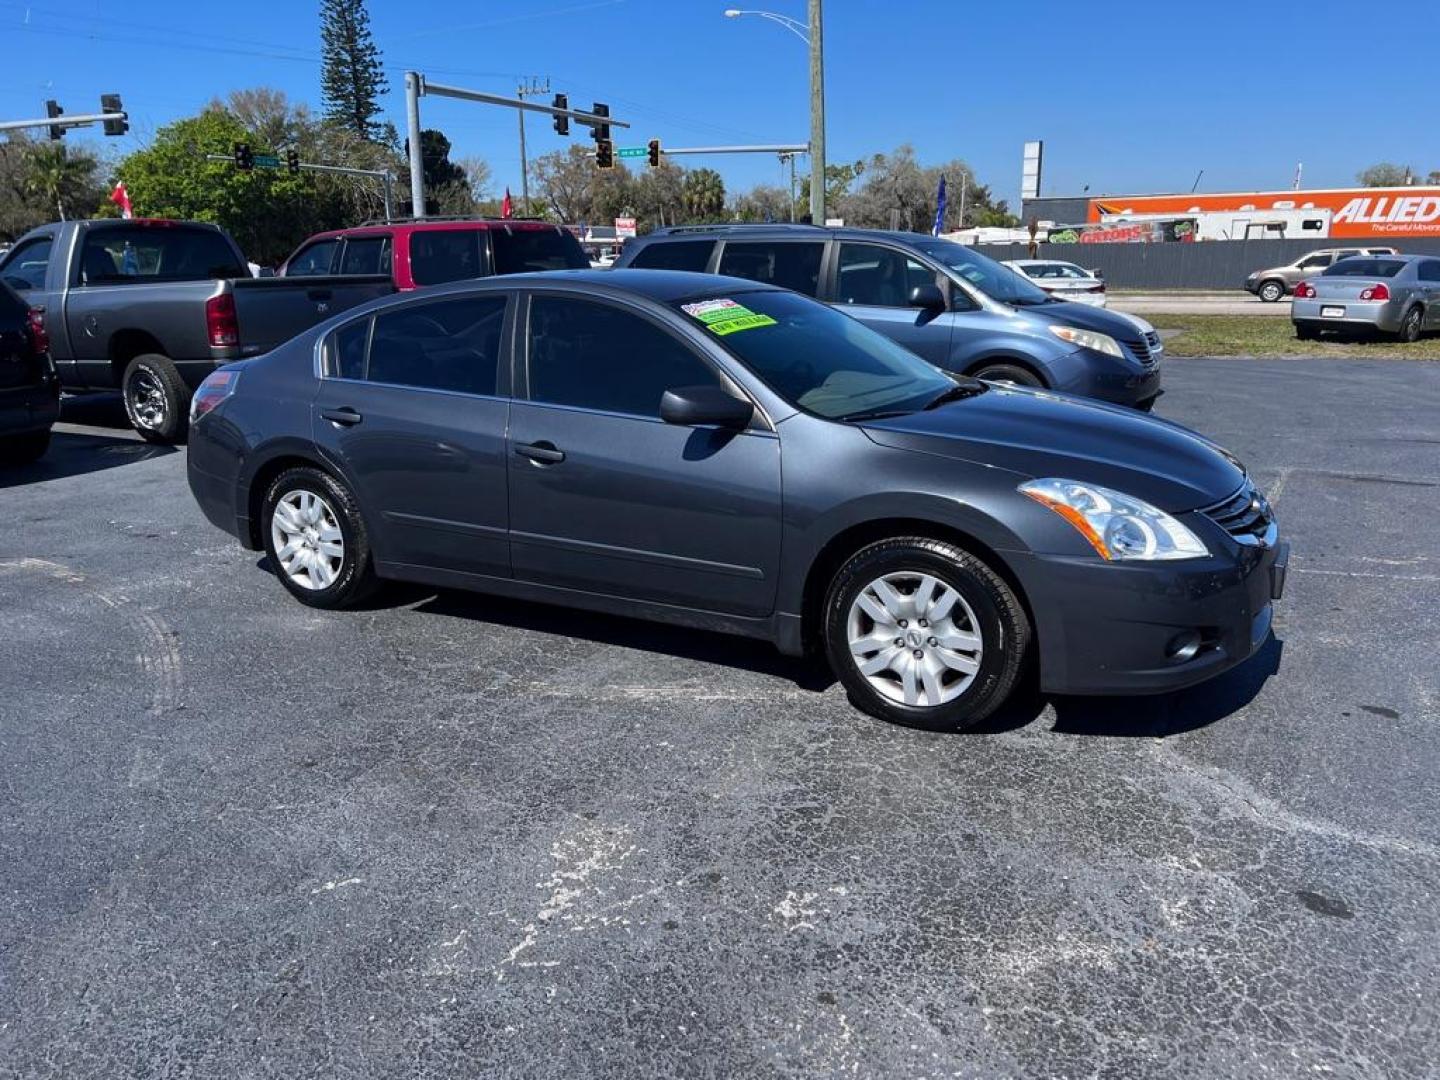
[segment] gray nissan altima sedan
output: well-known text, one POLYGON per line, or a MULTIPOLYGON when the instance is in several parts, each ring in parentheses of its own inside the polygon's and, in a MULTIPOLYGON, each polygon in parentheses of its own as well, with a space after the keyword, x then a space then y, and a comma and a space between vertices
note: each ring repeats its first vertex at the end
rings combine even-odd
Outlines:
POLYGON ((1153 694, 1204 681, 1250 656, 1267 636, 1288 560, 1269 506, 1234 457, 1190 430, 1116 406, 946 375, 852 318, 801 295, 739 279, 687 273, 618 270, 534 274, 456 284, 358 307, 265 355, 217 370, 194 396, 188 482, 207 517, 250 549, 264 549, 281 584, 302 603, 328 609, 355 603, 383 577, 469 589, 764 638, 788 654, 822 649, 857 706, 900 724, 952 729, 976 722, 997 708, 1031 669, 1046 692, 1153 694))

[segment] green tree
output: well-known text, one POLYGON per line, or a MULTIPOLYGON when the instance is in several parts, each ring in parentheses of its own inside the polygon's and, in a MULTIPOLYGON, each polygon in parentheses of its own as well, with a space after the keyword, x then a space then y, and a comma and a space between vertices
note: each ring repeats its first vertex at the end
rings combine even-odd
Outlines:
POLYGON ((0 144, 0 238, 13 238, 38 225, 55 220, 87 215, 105 194, 101 163, 95 154, 82 147, 66 147, 63 143, 39 142, 20 136, 0 144))
POLYGON ((635 206, 638 230, 646 231, 678 222, 683 208, 683 186, 686 170, 670 161, 662 159, 661 164, 654 168, 645 168, 639 175, 635 184, 635 206))
POLYGON ((594 175, 598 171, 586 146, 573 144, 564 151, 554 151, 535 158, 531 164, 534 192, 547 206, 550 214, 558 221, 571 224, 595 219, 592 212, 594 175))
POLYGON ((723 181, 719 173, 710 168, 699 168, 687 173, 682 183, 682 203, 688 220, 694 222, 716 221, 722 216, 725 202, 725 191, 723 181))
POLYGON ((376 119, 380 113, 379 98, 388 88, 378 49, 373 40, 365 0, 321 0, 322 72, 322 94, 326 118, 351 131, 363 139, 374 141, 384 133, 383 126, 376 119))
MULTIPOLYGON (((827 164, 826 169, 826 201, 830 216, 836 216, 833 212, 850 192, 851 186, 865 172, 866 164, 863 159, 847 164, 827 164)), ((811 180, 808 172, 800 178, 798 203, 808 214, 811 180)))
POLYGON ((1388 162, 1381 162, 1367 168, 1357 175, 1357 180, 1361 185, 1369 187, 1386 187, 1405 186, 1413 181, 1413 171, 1408 165, 1404 166, 1388 162))
POLYGON ((779 186, 760 184, 745 192, 739 193, 734 197, 730 209, 731 216, 740 221, 770 221, 781 222, 790 220, 793 209, 788 192, 779 186))

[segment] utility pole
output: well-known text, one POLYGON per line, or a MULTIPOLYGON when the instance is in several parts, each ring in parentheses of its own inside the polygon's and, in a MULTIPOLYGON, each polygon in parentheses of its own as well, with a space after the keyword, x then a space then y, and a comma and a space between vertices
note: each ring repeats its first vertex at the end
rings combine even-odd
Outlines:
MULTIPOLYGON (((526 147, 525 110, 517 110, 519 129, 519 142, 522 171, 522 199, 525 204, 525 216, 531 216, 533 212, 530 203, 528 184, 528 163, 526 147)), ((527 83, 522 83, 517 89, 517 99, 523 100, 528 96, 546 96, 550 94, 550 81, 547 76, 542 85, 537 77, 531 77, 527 83)))
POLYGON ((416 71, 407 71, 404 75, 407 99, 407 125, 412 216, 422 220, 426 214, 424 187, 423 160, 421 150, 419 98, 424 89, 423 77, 416 71))
POLYGON ((810 201, 810 212, 812 224, 823 227, 826 215, 824 81, 823 65, 822 0, 808 0, 809 22, 811 119, 810 150, 812 171, 810 201))

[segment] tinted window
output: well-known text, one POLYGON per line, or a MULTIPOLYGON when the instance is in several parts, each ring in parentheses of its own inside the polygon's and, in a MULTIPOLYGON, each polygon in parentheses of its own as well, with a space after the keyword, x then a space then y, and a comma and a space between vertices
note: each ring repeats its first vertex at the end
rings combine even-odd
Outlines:
POLYGON ((511 229, 502 227, 490 231, 496 274, 507 274, 534 271, 586 268, 590 265, 578 240, 567 230, 556 228, 534 229, 511 229))
POLYGON ((531 400, 644 416, 658 416, 661 397, 667 389, 718 382, 710 367, 679 340, 639 316, 604 304, 550 296, 535 296, 531 303, 528 372, 531 400))
POLYGON ((1308 257, 1297 264, 1300 269, 1312 269, 1327 266, 1329 265, 1332 257, 1327 254, 1308 257))
MULTIPOLYGON (((923 264, 896 250, 869 244, 843 243, 840 247, 836 298, 841 303, 894 307, 907 307, 910 290, 915 286, 935 284, 935 273, 923 264)), ((1007 268, 1006 273, 1015 276, 1007 268)))
POLYGON ((16 289, 43 289, 50 256, 53 246, 53 240, 47 236, 26 242, 12 251, 5 264, 3 275, 7 284, 16 289))
POLYGON ((1440 281, 1440 262, 1430 260, 1421 263, 1418 268, 1418 275, 1421 280, 1430 281, 1440 281))
POLYGON ((351 379, 363 379, 367 341, 372 319, 363 319, 343 327, 332 336, 327 347, 327 373, 333 376, 351 379))
POLYGON ((83 284, 100 285, 138 282, 181 281, 250 276, 248 267, 238 261, 226 238, 214 231, 169 226, 93 229, 86 233, 82 249, 81 278, 83 284))
POLYGON ((391 269, 390 242, 388 237, 368 237, 370 238, 351 239, 346 242, 340 268, 340 274, 375 275, 389 275, 391 269))
POLYGON ((340 242, 336 240, 321 241, 304 248, 292 258, 286 268, 286 276, 320 276, 330 274, 335 254, 340 242))
POLYGON ((823 243, 726 243, 718 269, 719 274, 744 278, 798 291, 813 296, 818 294, 819 274, 823 251, 823 243))
POLYGON ((496 393, 497 373, 506 301, 504 295, 464 298, 410 306, 377 315, 371 343, 366 377, 369 381, 462 393, 492 395, 496 393))
POLYGON ((651 269, 663 269, 694 272, 702 272, 706 269, 713 246, 713 241, 687 241, 674 243, 652 243, 642 248, 629 265, 634 268, 651 269))
POLYGON ((794 293, 767 290, 678 303, 676 307, 703 327, 789 403, 823 417, 838 418, 879 411, 912 411, 957 384, 914 354, 838 310, 794 293))
POLYGON ((1392 277, 1401 271, 1406 264, 1403 260, 1370 257, 1365 256, 1342 259, 1326 270, 1322 276, 1327 277, 1392 277))
POLYGON ((418 285, 429 285, 486 276, 484 236, 480 229, 417 231, 410 236, 411 273, 418 285))

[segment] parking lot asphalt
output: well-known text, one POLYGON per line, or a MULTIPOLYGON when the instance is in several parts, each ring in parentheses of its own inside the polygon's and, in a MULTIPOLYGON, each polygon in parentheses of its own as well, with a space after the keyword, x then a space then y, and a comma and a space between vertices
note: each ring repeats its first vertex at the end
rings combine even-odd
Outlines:
POLYGON ((1172 361, 1159 410, 1238 451, 1270 494, 1295 553, 1273 640, 1248 664, 1206 687, 1158 699, 1056 699, 1009 710, 977 734, 935 735, 891 727, 855 712, 826 677, 757 643, 482 597, 396 588, 364 611, 329 614, 296 605, 260 562, 203 521, 185 486, 183 453, 151 449, 120 428, 112 401, 73 401, 46 462, 0 476, 0 1072, 0 1077, 747 1076, 1422 1076, 1440 1060, 1440 618, 1440 365, 1365 361, 1172 361))

